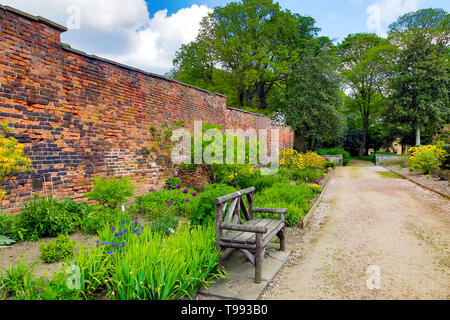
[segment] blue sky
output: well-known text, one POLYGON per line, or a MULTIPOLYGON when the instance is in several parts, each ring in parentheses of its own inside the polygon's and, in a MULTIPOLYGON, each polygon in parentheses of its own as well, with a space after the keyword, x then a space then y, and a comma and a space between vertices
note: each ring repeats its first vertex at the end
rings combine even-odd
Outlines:
MULTIPOLYGON (((349 33, 366 32, 375 31, 368 28, 366 24, 368 16, 366 12, 368 6, 375 4, 379 2, 381 7, 386 6, 387 3, 392 3, 385 10, 392 9, 392 4, 398 2, 397 7, 402 8, 407 8, 415 5, 417 9, 427 8, 431 7, 436 8, 442 8, 450 11, 450 0, 433 0, 411 1, 408 6, 408 1, 400 0, 381 1, 361 0, 279 0, 280 5, 284 8, 303 15, 308 15, 316 19, 317 24, 322 30, 321 35, 328 36, 339 41, 343 40, 349 33)), ((219 0, 172 0, 168 1, 160 0, 146 0, 151 15, 158 10, 167 9, 169 14, 175 13, 182 8, 189 7, 193 4, 202 5, 202 4, 212 8, 216 6, 222 6, 233 1, 219 0)), ((381 25, 382 31, 386 32, 388 25, 392 20, 389 15, 381 25)))
MULTIPOLYGON (((163 75, 172 68, 172 60, 182 44, 186 44, 196 39, 202 18, 212 11, 214 7, 226 5, 229 0, 59 0, 0 0, 0 4, 11 6, 34 15, 39 15, 68 27, 69 30, 61 35, 62 42, 70 44, 74 48, 147 71, 163 75)), ((443 8, 450 12, 450 0, 445 0, 278 0, 282 8, 313 17, 316 21, 316 26, 322 29, 320 35, 327 36, 339 43, 350 33, 365 32, 375 32, 382 36, 386 33, 389 24, 405 13, 423 8, 443 8)))

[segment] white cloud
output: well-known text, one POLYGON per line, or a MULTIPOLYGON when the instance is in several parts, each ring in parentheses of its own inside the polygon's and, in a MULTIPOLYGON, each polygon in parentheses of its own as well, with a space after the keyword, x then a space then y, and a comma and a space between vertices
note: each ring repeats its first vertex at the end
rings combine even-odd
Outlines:
POLYGON ((185 8, 167 17, 167 10, 163 10, 156 12, 154 16, 149 22, 146 28, 142 29, 130 36, 132 42, 131 46, 132 50, 122 55, 110 56, 110 58, 114 58, 120 62, 140 67, 144 67, 149 64, 168 71, 171 67, 175 52, 180 48, 181 44, 186 44, 196 39, 202 18, 213 10, 205 6, 192 5, 190 8, 185 8))
POLYGON ((368 6, 366 11, 368 16, 367 25, 368 28, 376 32, 380 35, 384 36, 387 34, 382 30, 387 28, 388 25, 396 20, 400 16, 406 13, 418 10, 419 0, 371 0, 372 4, 368 6))
POLYGON ((72 29, 62 34, 62 41, 68 43, 73 47, 91 54, 95 54, 151 72, 158 73, 164 73, 171 68, 174 55, 181 45, 194 40, 198 32, 201 19, 211 11, 207 6, 192 5, 191 7, 182 9, 168 17, 167 10, 157 11, 151 19, 145 0, 38 0, 0 0, 2 4, 8 5, 31 14, 42 16, 65 26, 72 25, 73 10, 68 12, 68 8, 75 6, 79 7, 80 17, 80 29, 72 29))

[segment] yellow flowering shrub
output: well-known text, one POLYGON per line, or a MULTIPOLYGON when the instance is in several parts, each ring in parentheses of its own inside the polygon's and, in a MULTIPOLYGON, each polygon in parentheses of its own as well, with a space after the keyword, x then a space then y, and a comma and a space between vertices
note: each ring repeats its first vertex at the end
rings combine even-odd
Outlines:
POLYGON ((284 166, 294 168, 304 169, 305 168, 322 168, 326 165, 326 160, 319 155, 314 152, 309 152, 302 154, 292 149, 284 149, 280 151, 280 166, 284 166))
POLYGON ((31 166, 31 159, 25 156, 23 149, 23 144, 19 143, 16 139, 11 137, 9 138, 5 136, 8 132, 12 131, 4 124, 0 124, 0 201, 5 197, 6 193, 3 189, 10 179, 20 173, 26 172, 35 170, 31 166))
POLYGON ((421 145, 423 146, 413 147, 408 150, 409 155, 408 160, 410 167, 412 170, 421 172, 425 174, 436 171, 438 167, 440 162, 445 158, 446 152, 441 148, 435 145, 421 145))

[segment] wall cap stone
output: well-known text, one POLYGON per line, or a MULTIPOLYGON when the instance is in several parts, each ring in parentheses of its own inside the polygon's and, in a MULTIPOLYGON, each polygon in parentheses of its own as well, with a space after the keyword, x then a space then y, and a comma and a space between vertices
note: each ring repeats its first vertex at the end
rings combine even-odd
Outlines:
POLYGON ((64 32, 68 30, 67 28, 59 24, 40 16, 35 16, 22 11, 12 7, 0 5, 0 8, 6 11, 12 12, 28 19, 43 23, 58 30, 62 32, 64 32))

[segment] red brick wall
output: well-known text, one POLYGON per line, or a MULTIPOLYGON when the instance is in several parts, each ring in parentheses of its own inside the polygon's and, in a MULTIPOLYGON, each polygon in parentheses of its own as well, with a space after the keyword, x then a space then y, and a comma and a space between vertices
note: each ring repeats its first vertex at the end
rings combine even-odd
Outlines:
MULTIPOLYGON (((160 146, 152 142, 150 128, 171 121, 183 121, 187 128, 193 128, 193 121, 215 123, 234 128, 272 128, 270 118, 226 108, 226 97, 196 88, 78 52, 60 44, 60 34, 64 29, 47 22, 0 7, 0 122, 6 122, 14 131, 14 136, 25 145, 25 153, 32 159, 33 167, 37 170, 32 174, 20 175, 7 186, 8 197, 2 203, 2 209, 8 213, 15 213, 22 207, 22 203, 34 193, 53 193, 58 199, 68 196, 74 199, 83 199, 83 194, 91 189, 94 176, 130 176, 137 186, 136 193, 140 194, 159 189, 169 175, 161 158, 160 146), (148 149, 152 151, 148 155, 143 151, 148 149)), ((281 129, 280 143, 287 148, 293 144, 293 134, 288 127, 276 127, 281 129)))

